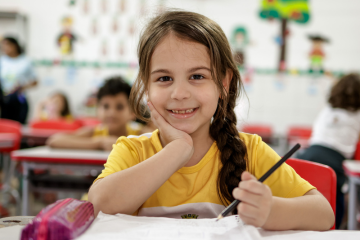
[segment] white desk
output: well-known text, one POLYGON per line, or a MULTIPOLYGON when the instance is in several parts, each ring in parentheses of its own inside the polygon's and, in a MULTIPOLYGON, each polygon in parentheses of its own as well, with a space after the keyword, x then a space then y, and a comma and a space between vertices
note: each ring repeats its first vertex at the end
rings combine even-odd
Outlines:
POLYGON ((358 160, 345 160, 343 163, 343 168, 349 179, 349 196, 348 217, 348 229, 351 230, 356 230, 357 228, 357 224, 356 215, 358 210, 359 210, 357 206, 358 199, 357 189, 360 185, 360 161, 358 160))
MULTIPOLYGON (((338 230, 327 231, 323 232, 307 231, 267 231, 260 229, 259 232, 261 239, 266 240, 326 240, 340 240, 338 239, 347 240, 360 240, 360 231, 338 230)), ((21 232, 24 226, 17 226, 13 226, 4 228, 0 228, 0 240, 20 240, 21 232)))
POLYGON ((13 151, 11 155, 12 160, 21 162, 23 166, 23 187, 22 191, 23 195, 22 204, 22 215, 24 216, 28 215, 28 205, 29 183, 28 178, 30 169, 49 169, 55 166, 57 170, 68 169, 86 171, 96 170, 100 172, 103 168, 103 164, 106 162, 109 152, 93 150, 81 150, 59 149, 52 149, 45 146, 33 148, 13 151))

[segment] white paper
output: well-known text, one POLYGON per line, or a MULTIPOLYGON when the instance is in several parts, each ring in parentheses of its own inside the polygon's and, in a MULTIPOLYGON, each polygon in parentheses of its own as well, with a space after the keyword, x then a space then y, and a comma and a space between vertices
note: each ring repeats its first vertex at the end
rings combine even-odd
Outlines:
POLYGON ((182 239, 186 240, 195 239, 221 239, 252 240, 262 239, 257 229, 252 226, 244 225, 240 218, 237 216, 231 216, 224 218, 217 222, 213 219, 175 219, 167 218, 145 217, 139 217, 120 214, 114 215, 108 215, 101 212, 88 230, 76 240, 94 240, 117 239, 127 239, 131 240, 144 239, 156 240, 169 239, 175 240, 182 239))

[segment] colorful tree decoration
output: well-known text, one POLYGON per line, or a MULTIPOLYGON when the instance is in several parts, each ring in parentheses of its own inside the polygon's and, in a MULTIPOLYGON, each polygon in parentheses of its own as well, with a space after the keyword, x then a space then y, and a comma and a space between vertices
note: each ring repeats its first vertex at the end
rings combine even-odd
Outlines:
POLYGON ((261 0, 261 4, 260 17, 268 20, 279 19, 281 22, 281 36, 277 41, 280 46, 280 56, 278 70, 281 71, 286 71, 286 40, 289 33, 287 26, 288 21, 291 20, 300 24, 304 24, 308 22, 310 18, 309 4, 309 0, 261 0))
POLYGON ((240 26, 237 26, 233 31, 231 38, 232 47, 234 51, 234 57, 238 66, 240 67, 244 67, 245 63, 245 49, 246 47, 249 43, 249 39, 247 31, 244 27, 240 26))
POLYGON ((322 36, 318 35, 310 35, 307 37, 311 40, 312 44, 312 48, 309 54, 310 62, 311 60, 310 68, 309 72, 314 73, 324 73, 323 64, 323 60, 325 56, 325 54, 323 50, 323 44, 325 43, 329 43, 328 39, 322 36))
POLYGON ((76 36, 72 33, 73 18, 69 16, 66 16, 62 18, 62 31, 59 35, 57 39, 57 43, 60 49, 61 55, 65 56, 70 55, 72 54, 73 50, 73 42, 77 40, 76 36))

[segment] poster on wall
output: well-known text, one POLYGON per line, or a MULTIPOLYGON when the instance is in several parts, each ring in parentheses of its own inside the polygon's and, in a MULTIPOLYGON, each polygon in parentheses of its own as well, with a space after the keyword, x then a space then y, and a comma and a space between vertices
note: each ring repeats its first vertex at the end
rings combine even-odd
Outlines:
POLYGON ((77 38, 73 32, 72 28, 73 24, 73 18, 70 16, 64 16, 61 21, 62 27, 62 31, 57 38, 57 44, 59 48, 60 52, 62 56, 71 56, 73 52, 74 48, 74 43, 77 39, 77 38))
POLYGON ((309 54, 310 62, 310 67, 309 72, 312 73, 317 73, 322 74, 324 73, 323 62, 323 61, 325 57, 325 53, 323 47, 324 43, 329 43, 329 39, 317 34, 318 35, 309 35, 308 37, 312 44, 312 46, 311 50, 309 54))

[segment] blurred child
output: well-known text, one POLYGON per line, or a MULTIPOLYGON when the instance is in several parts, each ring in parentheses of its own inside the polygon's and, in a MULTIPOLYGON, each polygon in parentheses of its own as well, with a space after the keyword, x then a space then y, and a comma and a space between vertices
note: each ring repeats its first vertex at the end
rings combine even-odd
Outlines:
POLYGON ((297 157, 327 165, 335 170, 337 177, 337 195, 336 218, 336 229, 340 226, 344 212, 344 195, 341 189, 346 180, 346 177, 342 165, 343 160, 352 158, 355 152, 357 143, 359 139, 360 129, 360 76, 356 74, 350 74, 341 78, 332 88, 328 101, 329 105, 322 110, 316 120, 313 126, 312 136, 310 140, 311 146, 297 157))
POLYGON ((70 114, 70 109, 67 97, 62 93, 58 92, 56 93, 55 93, 45 100, 39 103, 38 107, 37 107, 35 115, 35 119, 44 120, 51 120, 68 119, 72 119, 71 112, 70 114))
POLYGON ((105 81, 105 83, 99 90, 97 94, 97 116, 101 123, 95 127, 84 127, 78 130, 74 133, 61 133, 53 135, 48 139, 47 144, 52 147, 57 148, 88 149, 94 149, 111 150, 113 145, 120 136, 136 135, 140 133, 141 128, 136 124, 130 122, 135 119, 135 115, 130 108, 128 99, 131 91, 131 86, 124 81, 121 77, 113 77, 105 81))

